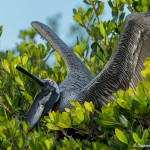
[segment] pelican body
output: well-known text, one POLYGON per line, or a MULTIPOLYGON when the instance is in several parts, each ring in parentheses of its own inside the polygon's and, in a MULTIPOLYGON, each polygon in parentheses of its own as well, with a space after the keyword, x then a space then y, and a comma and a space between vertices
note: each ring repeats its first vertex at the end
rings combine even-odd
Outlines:
POLYGON ((51 79, 46 80, 40 79, 32 75, 19 66, 16 66, 18 70, 24 73, 36 81, 41 86, 41 91, 37 95, 34 100, 26 116, 26 121, 29 126, 29 130, 32 129, 42 116, 52 110, 58 110, 62 112, 65 107, 71 108, 70 101, 78 101, 81 105, 85 101, 93 101, 97 109, 100 109, 103 105, 107 104, 110 100, 113 101, 112 93, 114 93, 121 89, 125 90, 130 87, 135 90, 135 89, 139 80, 144 80, 140 72, 144 69, 143 64, 146 58, 150 56, 150 13, 146 13, 138 12, 140 13, 129 14, 126 18, 123 26, 117 43, 112 55, 102 71, 95 77, 85 65, 68 47, 49 27, 39 22, 35 22, 35 21, 31 23, 33 27, 40 35, 43 38, 57 51, 64 61, 66 65, 68 73, 66 77, 59 86, 51 79), (46 97, 43 96, 46 90, 46 97), (52 85, 50 81, 56 84, 52 85))

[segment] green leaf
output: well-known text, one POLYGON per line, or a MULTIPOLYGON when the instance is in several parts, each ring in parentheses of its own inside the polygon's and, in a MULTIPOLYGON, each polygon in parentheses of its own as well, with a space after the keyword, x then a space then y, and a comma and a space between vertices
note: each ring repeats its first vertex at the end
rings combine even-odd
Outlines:
POLYGON ((133 133, 133 135, 132 135, 135 142, 139 144, 141 144, 141 140, 138 135, 137 133, 133 133))
POLYGON ((26 65, 28 60, 28 56, 24 55, 22 58, 22 64, 25 65, 26 65))
POLYGON ((123 98, 127 104, 128 105, 130 106, 128 107, 132 107, 132 97, 130 96, 129 95, 126 91, 123 96, 123 98))
POLYGON ((121 15, 119 17, 120 20, 123 20, 125 15, 125 13, 121 13, 121 15))
POLYGON ((45 141, 45 144, 48 150, 50 149, 50 142, 47 138, 45 141))
POLYGON ((24 87, 24 83, 23 82, 18 75, 15 79, 15 81, 23 87, 24 87))
POLYGON ((11 107, 12 105, 12 103, 8 95, 7 94, 5 95, 8 102, 11 107))
POLYGON ((82 122, 84 119, 84 115, 82 110, 80 110, 82 109, 78 107, 76 108, 76 112, 78 119, 82 122))
POLYGON ((75 9, 73 9, 73 13, 76 14, 77 12, 77 10, 75 9))
POLYGON ((149 2, 149 0, 146 0, 142 1, 144 0, 139 0, 139 5, 142 6, 148 6, 149 2))
POLYGON ((19 37, 23 39, 24 40, 25 40, 26 34, 27 32, 23 30, 20 31, 20 36, 19 37))
POLYGON ((54 122, 55 120, 52 112, 50 112, 49 115, 51 121, 54 122))
POLYGON ((87 0, 91 3, 93 3, 94 0, 87 0))
POLYGON ((116 93, 114 93, 112 94, 115 99, 119 98, 118 94, 116 93))
POLYGON ((8 147, 7 150, 11 150, 11 147, 8 147))
MULTIPOLYGON (((74 116, 72 116, 73 122, 74 120, 76 125, 76 123, 79 124, 81 123, 81 121, 78 117, 74 116)), ((73 123, 73 125, 74 125, 74 124, 73 123)))
POLYGON ((109 45, 109 40, 107 35, 106 33, 105 39, 106 43, 105 41, 106 45, 110 46, 109 45))
POLYGON ((58 121, 57 125, 62 128, 68 128, 71 127, 66 124, 66 123, 59 121, 58 121))
POLYGON ((107 115, 111 118, 114 118, 114 107, 113 109, 112 102, 110 100, 108 104, 103 106, 101 109, 102 113, 107 115))
POLYGON ((3 78, 2 77, 1 88, 5 88, 4 87, 7 82, 7 74, 6 72, 3 78))
POLYGON ((89 8, 85 15, 85 18, 88 23, 90 22, 90 20, 92 13, 93 9, 91 8, 89 8))
POLYGON ((55 57, 56 55, 56 60, 59 62, 61 62, 61 58, 59 54, 55 51, 54 50, 55 57))
POLYGON ((124 131, 119 130, 121 129, 115 128, 115 133, 118 139, 122 142, 128 145, 128 140, 124 133, 122 132, 124 131))
POLYGON ((114 8, 113 4, 111 0, 109 0, 108 3, 111 8, 114 8))
POLYGON ((142 137, 143 144, 145 144, 147 140, 149 137, 149 133, 147 129, 145 129, 142 137))
POLYGON ((116 100, 118 104, 122 107, 126 109, 129 109, 130 111, 131 107, 127 104, 126 100, 125 102, 122 98, 117 98, 116 100))
POLYGON ((83 1, 85 4, 90 5, 88 1, 87 0, 83 0, 83 1))
POLYGON ((85 15, 85 10, 80 7, 78 10, 78 12, 82 19, 83 19, 83 18, 85 15))
POLYGON ((86 112, 85 111, 81 106, 79 103, 80 102, 75 101, 71 101, 70 104, 72 104, 72 105, 76 107, 74 108, 80 108, 82 112, 86 112))
POLYGON ((84 104, 85 107, 88 111, 93 112, 92 106, 91 106, 89 102, 85 101, 84 104))
POLYGON ((71 120, 69 114, 65 112, 61 112, 63 113, 59 115, 59 119, 57 125, 62 128, 69 128, 71 125, 71 120))
POLYGON ((70 127, 71 123, 71 120, 69 114, 65 112, 62 112, 62 117, 64 122, 70 127))
POLYGON ((126 0, 126 2, 129 6, 130 5, 133 3, 133 0, 126 0))
POLYGON ((46 125, 49 129, 54 130, 60 130, 60 128, 55 125, 51 123, 47 123, 46 125))
POLYGON ((99 43, 95 42, 94 43, 93 42, 91 46, 92 50, 90 57, 96 57, 97 50, 98 44, 99 43))
POLYGON ((81 55, 82 55, 83 51, 84 53, 84 49, 79 43, 77 46, 76 44, 74 48, 73 48, 75 52, 81 55))
POLYGON ((120 0, 121 2, 126 4, 126 0, 120 0))
POLYGON ((30 139, 29 142, 29 146, 31 150, 35 150, 35 145, 32 139, 30 139))
POLYGON ((10 63, 11 63, 13 59, 13 52, 11 51, 6 51, 7 57, 6 58, 9 64, 10 63))
POLYGON ((123 98, 124 92, 126 91, 120 90, 118 92, 119 97, 122 98, 123 98))
POLYGON ((25 121, 23 121, 23 129, 26 133, 28 128, 28 127, 25 121))
POLYGON ((70 112, 70 109, 69 108, 65 108, 66 113, 67 112, 70 112))
POLYGON ((99 121, 102 123, 100 124, 111 126, 115 125, 120 124, 120 123, 113 121, 103 120, 99 121))
POLYGON ((127 118, 123 115, 121 115, 120 114, 119 119, 121 123, 124 127, 128 127, 129 120, 128 122, 127 118))
POLYGON ((5 59, 3 59, 1 60, 3 68, 9 73, 10 73, 10 70, 8 61, 5 59))
POLYGON ((83 23, 82 18, 79 13, 79 11, 74 14, 74 18, 73 19, 78 23, 82 25, 83 23))
POLYGON ((103 13, 104 7, 104 2, 98 2, 98 15, 101 15, 103 13))
POLYGON ((0 36, 1 38, 3 28, 4 27, 0 26, 0 36))
POLYGON ((22 136, 19 136, 18 140, 18 144, 19 148, 21 148, 23 144, 23 140, 22 136))
POLYGON ((31 97, 29 93, 25 92, 21 92, 21 94, 25 97, 26 101, 30 103, 30 105, 33 101, 33 98, 31 97))
POLYGON ((100 31, 102 34, 104 38, 106 34, 105 31, 104 27, 103 22, 101 22, 99 28, 100 26, 100 31))
POLYGON ((120 0, 114 0, 113 3, 116 7, 117 5, 118 7, 120 0))

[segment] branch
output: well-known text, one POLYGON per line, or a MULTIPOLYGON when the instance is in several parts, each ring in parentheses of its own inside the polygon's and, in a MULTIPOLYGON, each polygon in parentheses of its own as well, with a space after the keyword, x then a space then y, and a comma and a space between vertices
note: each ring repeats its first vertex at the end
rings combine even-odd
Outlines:
POLYGON ((1 99, 0 100, 0 106, 1 104, 4 108, 5 109, 11 114, 13 114, 13 112, 9 110, 9 108, 5 105, 1 99))
POLYGON ((92 36, 96 41, 100 40, 87 28, 83 23, 83 25, 81 24, 82 27, 85 28, 86 32, 87 31, 90 36, 92 36))
POLYGON ((133 12, 133 11, 132 7, 128 4, 129 9, 132 14, 133 12))
POLYGON ((98 20, 99 25, 100 23, 99 18, 96 10, 94 2, 90 4, 92 5, 92 6, 95 14, 98 20))
POLYGON ((82 58, 90 65, 97 68, 102 69, 102 68, 98 66, 93 64, 86 59, 82 53, 82 58))

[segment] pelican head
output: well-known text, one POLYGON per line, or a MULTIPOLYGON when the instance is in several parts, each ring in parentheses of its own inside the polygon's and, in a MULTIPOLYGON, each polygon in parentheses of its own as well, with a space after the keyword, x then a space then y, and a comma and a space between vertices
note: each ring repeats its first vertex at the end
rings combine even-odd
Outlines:
POLYGON ((25 121, 29 126, 29 130, 30 130, 37 124, 41 117, 45 115, 46 114, 51 111, 54 105, 58 100, 60 95, 59 88, 55 81, 54 81, 51 79, 41 79, 31 74, 21 67, 20 66, 16 66, 16 69, 20 71, 28 76, 34 80, 39 84, 40 88, 40 90, 34 99, 33 102, 30 107, 26 115, 25 121))

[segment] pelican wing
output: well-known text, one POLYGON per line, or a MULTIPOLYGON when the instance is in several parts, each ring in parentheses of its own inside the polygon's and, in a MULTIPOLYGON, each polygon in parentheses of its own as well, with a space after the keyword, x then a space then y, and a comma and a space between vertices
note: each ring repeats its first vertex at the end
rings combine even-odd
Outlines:
POLYGON ((90 82, 87 86, 82 89, 77 98, 78 101, 82 103, 84 100, 91 101, 89 100, 95 101, 99 108, 103 105, 108 103, 109 100, 113 100, 111 94, 112 96, 112 93, 116 92, 120 89, 126 90, 128 87, 132 87, 135 91, 138 81, 143 80, 143 76, 142 78, 140 71, 144 69, 143 64, 143 63, 147 57, 150 57, 150 13, 135 13, 127 16, 123 25, 121 33, 116 46, 112 55, 110 59, 104 68, 99 74, 99 75, 90 82))
POLYGON ((91 81, 94 77, 93 75, 81 60, 74 54, 72 50, 70 50, 66 44, 47 26, 39 22, 35 22, 35 21, 30 24, 33 26, 33 27, 41 36, 43 38, 57 51, 64 61, 66 65, 68 72, 67 76, 66 77, 59 86, 60 90, 62 91, 66 91, 81 90, 83 87, 84 86, 91 81), (80 82, 81 81, 83 82, 80 82))
POLYGON ((41 36, 43 38, 57 51, 64 61, 67 67, 68 73, 69 74, 71 72, 83 72, 81 73, 86 74, 92 77, 93 77, 92 73, 89 70, 81 60, 74 54, 72 50, 70 50, 66 44, 55 34, 57 33, 55 33, 47 26, 39 22, 35 21, 34 20, 31 24, 33 27, 41 36))

